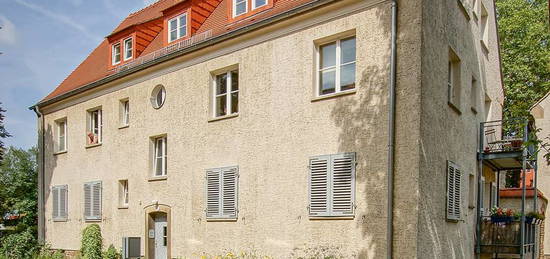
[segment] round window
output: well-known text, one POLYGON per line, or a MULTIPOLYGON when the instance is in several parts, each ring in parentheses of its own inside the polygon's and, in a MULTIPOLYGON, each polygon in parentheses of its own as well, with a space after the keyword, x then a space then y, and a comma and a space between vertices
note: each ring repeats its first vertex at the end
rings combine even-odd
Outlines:
POLYGON ((166 94, 164 86, 160 85, 157 85, 153 90, 151 97, 151 101, 152 105, 155 109, 158 109, 162 107, 164 103, 166 98, 166 94))

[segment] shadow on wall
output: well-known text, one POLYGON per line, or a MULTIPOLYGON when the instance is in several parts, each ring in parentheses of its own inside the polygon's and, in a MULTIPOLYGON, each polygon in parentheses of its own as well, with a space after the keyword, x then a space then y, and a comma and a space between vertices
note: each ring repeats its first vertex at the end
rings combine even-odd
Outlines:
POLYGON ((356 213, 356 227, 361 229, 362 236, 366 243, 357 253, 357 258, 380 258, 386 255, 387 191, 387 173, 388 109, 389 70, 390 56, 391 14, 390 4, 376 6, 376 15, 378 19, 378 25, 382 27, 385 36, 387 35, 388 45, 374 48, 384 53, 358 53, 357 55, 368 55, 367 62, 373 62, 363 70, 358 73, 357 97, 353 98, 339 98, 331 114, 331 116, 336 126, 340 128, 339 141, 339 152, 357 152, 356 189, 356 202, 357 206, 356 213))
MULTIPOLYGON (((44 198, 44 211, 42 212, 46 218, 50 218, 44 223, 48 224, 52 220, 51 216, 49 217, 45 215, 46 211, 45 208, 52 202, 50 198, 51 192, 52 175, 57 165, 57 159, 58 159, 56 155, 46 155, 54 152, 45 152, 44 158, 44 166, 42 174, 44 174, 43 192, 44 198)), ((43 136, 44 142, 45 143, 44 150, 48 151, 49 150, 53 151, 55 147, 54 146, 55 141, 54 134, 54 130, 52 129, 52 125, 48 124, 45 128, 43 136)), ((45 237, 48 237, 48 230, 46 226, 44 226, 45 237)), ((69 196, 71 190, 68 188, 69 196)), ((39 139, 40 142, 40 136, 39 139)), ((51 213, 51 211, 48 212, 51 213)))

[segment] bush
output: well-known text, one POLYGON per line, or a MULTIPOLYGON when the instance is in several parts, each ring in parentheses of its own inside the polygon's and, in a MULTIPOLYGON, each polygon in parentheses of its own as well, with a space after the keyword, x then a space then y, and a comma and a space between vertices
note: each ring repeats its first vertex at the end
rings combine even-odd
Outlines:
POLYGON ((37 251, 37 242, 32 230, 28 229, 22 232, 10 234, 4 237, 0 241, 0 255, 5 256, 11 259, 23 259, 32 258, 33 254, 37 251))
POLYGON ((102 259, 102 240, 101 231, 99 225, 95 224, 91 224, 84 229, 82 234, 81 247, 81 251, 83 259, 102 259))
POLYGON ((111 244, 107 250, 103 253, 103 259, 120 259, 121 256, 112 244, 111 244))

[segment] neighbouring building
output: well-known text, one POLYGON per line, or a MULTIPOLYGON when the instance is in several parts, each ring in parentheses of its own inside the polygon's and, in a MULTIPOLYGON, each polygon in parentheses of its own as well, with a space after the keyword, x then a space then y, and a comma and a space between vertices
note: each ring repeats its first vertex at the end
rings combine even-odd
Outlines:
MULTIPOLYGON (((537 134, 539 139, 544 143, 548 144, 550 136, 550 121, 547 114, 550 114, 550 103, 549 92, 531 108, 531 114, 535 120, 536 127, 541 130, 537 134)), ((544 146, 538 154, 538 170, 540 173, 538 174, 537 183, 539 189, 543 191, 545 195, 550 195, 550 167, 544 155, 548 152, 548 146, 544 146)), ((544 225, 544 258, 546 259, 550 258, 550 220, 545 220, 544 225)), ((548 207, 546 207, 546 217, 550 216, 548 212, 548 207)))
POLYGON ((128 16, 59 86, 33 107, 38 115, 40 160, 39 237, 56 249, 79 250, 81 230, 92 222, 100 225, 105 243, 128 249, 122 238, 131 237, 139 246, 139 255, 146 258, 171 258, 249 251, 278 258, 308 257, 317 253, 352 258, 492 258, 476 240, 477 222, 493 203, 495 193, 484 188, 494 186, 498 169, 484 154, 492 151, 486 148, 503 135, 501 129, 480 133, 481 122, 501 120, 503 93, 494 1, 488 0, 162 0, 128 16))

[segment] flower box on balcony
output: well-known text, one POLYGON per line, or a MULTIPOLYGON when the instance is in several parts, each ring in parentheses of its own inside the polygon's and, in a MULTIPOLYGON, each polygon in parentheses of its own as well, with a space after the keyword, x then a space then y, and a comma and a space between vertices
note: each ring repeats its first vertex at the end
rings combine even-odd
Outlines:
POLYGON ((504 216, 492 215, 491 218, 491 222, 496 223, 509 223, 513 221, 515 219, 511 216, 504 216))

